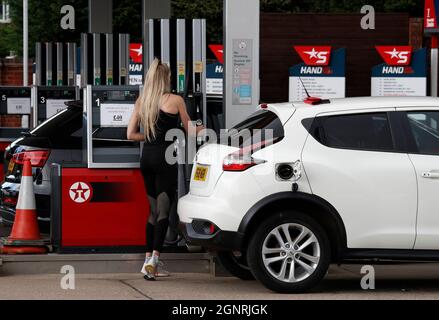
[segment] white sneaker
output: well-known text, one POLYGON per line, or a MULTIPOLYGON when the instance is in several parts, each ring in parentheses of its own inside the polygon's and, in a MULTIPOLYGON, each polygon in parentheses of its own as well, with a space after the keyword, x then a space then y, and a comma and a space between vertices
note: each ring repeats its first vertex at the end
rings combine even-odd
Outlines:
POLYGON ((157 267, 159 258, 159 257, 155 255, 153 255, 148 261, 145 265, 145 269, 147 273, 147 275, 153 276, 154 278, 157 267))
POLYGON ((150 257, 145 257, 145 259, 144 264, 143 264, 140 272, 145 275, 147 275, 146 266, 149 261, 152 258, 150 257))

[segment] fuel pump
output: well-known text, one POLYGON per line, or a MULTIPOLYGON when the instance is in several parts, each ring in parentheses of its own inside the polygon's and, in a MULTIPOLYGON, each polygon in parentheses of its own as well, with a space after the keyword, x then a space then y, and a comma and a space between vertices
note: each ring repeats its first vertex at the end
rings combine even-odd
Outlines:
POLYGON ((128 122, 133 111, 135 102, 139 95, 139 86, 93 86, 89 85, 83 89, 84 104, 83 125, 83 162, 54 164, 51 169, 51 178, 52 192, 51 203, 53 244, 57 252, 141 252, 145 250, 146 239, 145 228, 148 219, 149 209, 148 199, 140 169, 140 143, 127 140, 126 133, 128 122))
POLYGON ((45 43, 37 42, 36 45, 36 56, 35 85, 44 86, 71 86, 75 85, 76 55, 76 43, 62 43, 58 42, 54 43, 50 42, 45 43))
MULTIPOLYGON (((170 66, 172 74, 172 81, 171 88, 172 92, 181 95, 185 101, 189 115, 198 125, 202 125, 206 123, 206 21, 203 19, 184 20, 186 19, 150 19, 145 21, 144 40, 143 44, 144 52, 144 67, 146 71, 155 57, 161 59, 162 63, 166 63, 170 66)), ((186 161, 186 165, 180 169, 184 170, 184 188, 180 188, 179 193, 181 195, 186 194, 191 170, 191 166, 186 161)), ((195 156, 194 151, 189 148, 185 145, 186 141, 180 141, 180 147, 182 143, 186 153, 192 151, 191 154, 186 154, 186 159, 190 159, 195 156)), ((198 147, 201 143, 198 140, 198 147)))
POLYGON ((32 96, 33 116, 32 118, 33 122, 33 126, 35 127, 47 119, 51 117, 57 113, 63 110, 67 107, 65 103, 66 102, 80 99, 79 98, 79 92, 78 87, 74 86, 34 86, 32 89, 32 96))
MULTIPOLYGON (((189 116, 199 125, 203 125, 206 121, 206 113, 205 58, 206 54, 205 50, 206 44, 205 40, 206 24, 205 20, 199 19, 192 20, 178 19, 149 19, 144 22, 144 37, 143 48, 144 70, 147 71, 154 58, 159 58, 162 63, 168 64, 171 70, 171 91, 175 94, 179 94, 185 101, 189 116)), ((186 194, 188 190, 192 166, 190 160, 194 158, 196 146, 201 144, 199 140, 194 147, 188 144, 192 141, 187 138, 176 142, 179 158, 177 199, 186 194)), ((167 244, 177 243, 180 239, 177 235, 178 216, 176 210, 177 201, 173 202, 170 215, 170 227, 166 238, 167 244)))
POLYGON ((206 63, 206 23, 204 19, 185 20, 181 19, 150 19, 145 21, 144 39, 143 46, 144 68, 146 72, 155 57, 159 58, 163 63, 167 63, 170 67, 172 72, 172 92, 179 94, 185 99, 189 115, 200 125, 206 123, 206 93, 205 79, 206 63))
POLYGON ((129 55, 129 34, 89 34, 83 33, 81 36, 80 52, 81 62, 81 88, 90 85, 128 85, 129 55))

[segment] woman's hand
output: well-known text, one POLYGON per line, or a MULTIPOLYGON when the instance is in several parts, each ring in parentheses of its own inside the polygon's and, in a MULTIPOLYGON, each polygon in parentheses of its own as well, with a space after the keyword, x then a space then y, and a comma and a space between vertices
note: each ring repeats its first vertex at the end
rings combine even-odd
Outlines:
POLYGON ((129 123, 127 129, 127 139, 129 140, 138 141, 142 141, 145 139, 144 134, 140 132, 140 125, 139 127, 140 119, 139 113, 140 107, 140 102, 138 98, 135 104, 134 110, 129 121, 129 123))
POLYGON ((189 135, 194 135, 192 134, 198 135, 201 130, 205 129, 205 127, 201 125, 202 126, 198 126, 194 125, 189 116, 187 110, 186 105, 183 98, 177 95, 177 99, 178 111, 185 130, 189 135))

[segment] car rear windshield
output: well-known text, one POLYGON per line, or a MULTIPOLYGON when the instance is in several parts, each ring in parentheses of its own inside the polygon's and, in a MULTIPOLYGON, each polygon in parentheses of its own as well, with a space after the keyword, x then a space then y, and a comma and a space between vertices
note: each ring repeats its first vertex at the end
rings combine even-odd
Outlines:
POLYGON ((82 113, 80 108, 74 107, 68 107, 55 115, 38 126, 30 132, 34 136, 51 138, 52 137, 70 136, 71 134, 76 132, 82 128, 82 113))
POLYGON ((271 111, 265 110, 259 110, 235 126, 220 137, 220 143, 242 148, 243 147, 263 143, 272 144, 281 140, 284 136, 284 129, 280 120, 276 114, 271 111))

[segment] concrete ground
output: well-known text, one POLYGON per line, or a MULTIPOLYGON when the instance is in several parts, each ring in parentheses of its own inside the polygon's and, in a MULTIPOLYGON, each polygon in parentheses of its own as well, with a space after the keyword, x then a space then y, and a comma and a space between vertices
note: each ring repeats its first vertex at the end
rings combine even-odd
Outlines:
POLYGON ((433 263, 426 264, 382 265, 375 266, 376 275, 375 290, 362 290, 360 286, 361 274, 359 265, 332 266, 324 281, 311 293, 291 295, 282 295, 271 292, 255 281, 244 281, 231 277, 214 277, 207 273, 177 273, 168 278, 163 278, 154 282, 146 281, 138 274, 129 273, 121 274, 84 274, 76 275, 75 290, 62 290, 60 284, 63 274, 37 275, 22 275, 2 276, 0 271, 0 299, 169 299, 173 300, 190 299, 223 299, 227 300, 240 299, 287 299, 296 300, 319 299, 439 299, 439 264, 433 263))
MULTIPOLYGON (((215 277, 207 273, 174 273, 168 278, 162 278, 155 282, 145 281, 139 273, 112 273, 76 274, 75 290, 63 290, 60 284, 65 274, 5 275, 0 265, 0 299, 115 299, 119 300, 134 299, 169 299, 173 300, 192 299, 232 300, 237 299, 261 300, 276 299, 302 300, 317 299, 439 299, 439 263, 412 263, 409 264, 374 265, 376 279, 374 290, 362 290, 360 283, 362 276, 360 270, 362 265, 353 265, 331 266, 327 276, 311 293, 291 295, 275 294, 256 281, 244 281, 231 277, 215 277)), ((176 269, 181 269, 181 262, 172 261, 173 266, 168 266, 171 270, 176 269), (179 268, 174 265, 179 264, 179 268)), ((0 237, 9 235, 10 230, 0 227, 0 237)), ((84 270, 95 270, 92 266, 84 270)), ((139 264, 135 260, 129 263, 139 264)), ((196 269, 202 270, 201 266, 190 270, 196 269)))

